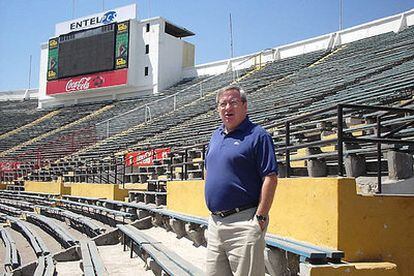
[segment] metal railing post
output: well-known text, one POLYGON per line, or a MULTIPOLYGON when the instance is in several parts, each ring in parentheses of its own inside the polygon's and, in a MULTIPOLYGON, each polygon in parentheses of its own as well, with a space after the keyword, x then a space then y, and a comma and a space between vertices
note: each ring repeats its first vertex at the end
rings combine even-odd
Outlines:
POLYGON ((110 171, 111 167, 110 164, 106 166, 107 170, 107 174, 106 172, 107 176, 107 184, 110 184, 110 171))
POLYGON ((99 183, 102 183, 102 178, 103 164, 99 167, 99 183))
POLYGON ((107 129, 106 134, 106 138, 108 138, 110 133, 110 120, 108 120, 107 123, 107 127, 106 131, 107 129))
POLYGON ((122 179, 122 183, 124 189, 125 187, 125 179, 126 165, 125 154, 122 161, 123 162, 123 166, 122 179))
POLYGON ((188 172, 187 174, 188 168, 188 163, 187 165, 188 159, 188 149, 186 149, 184 155, 185 153, 184 160, 184 166, 183 170, 184 168, 183 175, 185 180, 189 179, 188 178, 188 172))
MULTIPOLYGON (((382 183, 381 174, 382 176, 381 162, 382 150, 381 143, 380 140, 377 144, 377 172, 378 188, 377 193, 380 194, 382 193, 382 183)), ((377 138, 381 138, 381 116, 377 116, 377 138)))
POLYGON ((343 165, 343 106, 339 104, 337 107, 337 138, 338 156, 338 175, 340 176, 344 176, 343 165))
POLYGON ((289 178, 290 176, 290 151, 288 148, 290 145, 290 122, 288 121, 286 121, 285 126, 286 133, 285 134, 285 142, 286 146, 285 151, 286 169, 286 178, 289 178))
POLYGON ((202 148, 202 158, 203 162, 202 167, 202 174, 201 176, 204 181, 205 177, 205 166, 206 150, 206 145, 203 145, 202 148))
POLYGON ((95 174, 94 169, 92 166, 92 174, 93 178, 92 179, 93 183, 95 183, 96 172, 95 174))
POLYGON ((176 111, 176 106, 177 100, 176 99, 176 95, 174 95, 173 99, 173 103, 174 111, 176 111))
POLYGON ((174 169, 173 164, 174 157, 173 159, 173 154, 171 151, 170 156, 170 178, 171 176, 170 180, 173 180, 173 167, 174 169))
POLYGON ((118 182, 118 162, 116 158, 115 159, 115 171, 114 169, 115 173, 115 184, 119 183, 118 182))

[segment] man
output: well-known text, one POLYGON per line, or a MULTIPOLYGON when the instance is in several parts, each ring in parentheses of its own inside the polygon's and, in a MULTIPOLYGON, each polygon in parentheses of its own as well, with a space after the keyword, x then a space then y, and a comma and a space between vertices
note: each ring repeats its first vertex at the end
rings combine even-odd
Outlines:
POLYGON ((252 123, 247 116, 247 99, 243 90, 233 85, 218 92, 216 100, 220 117, 223 123, 212 135, 205 160, 206 174, 205 196, 207 206, 211 212, 207 236, 208 240, 207 253, 207 275, 265 275, 264 255, 265 243, 264 237, 268 223, 268 215, 273 199, 277 183, 277 165, 274 152, 274 146, 270 135, 261 127, 252 123))

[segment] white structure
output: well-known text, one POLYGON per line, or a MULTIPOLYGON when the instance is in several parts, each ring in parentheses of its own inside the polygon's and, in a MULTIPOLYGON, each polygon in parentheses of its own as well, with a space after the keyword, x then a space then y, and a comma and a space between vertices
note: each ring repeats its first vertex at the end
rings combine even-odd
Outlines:
MULTIPOLYGON (((65 22, 56 25, 56 35, 61 35, 73 31, 78 31, 76 27, 83 29, 93 28, 102 25, 101 21, 109 14, 117 14, 112 22, 122 22, 129 19, 129 38, 128 67, 122 73, 127 74, 125 83, 91 89, 88 82, 92 82, 94 77, 104 77, 107 72, 97 73, 93 76, 89 75, 63 79, 66 91, 55 94, 48 93, 47 87, 48 83, 47 78, 49 49, 47 42, 41 46, 41 57, 39 77, 39 108, 61 105, 69 105, 84 102, 118 99, 159 92, 183 79, 183 67, 194 67, 195 46, 181 39, 183 37, 194 35, 192 32, 177 26, 160 17, 138 21, 130 18, 135 16, 135 4, 126 7, 65 22), (127 15, 122 16, 121 11, 125 11, 127 15)), ((123 70, 116 70, 111 72, 117 72, 123 70)))
MULTIPOLYGON (((176 26, 159 17, 140 21, 130 20, 130 56, 128 72, 128 84, 117 87, 99 88, 84 92, 60 94, 53 97, 46 95, 46 75, 48 58, 47 43, 42 44, 39 89, 39 107, 45 107, 53 105, 70 104, 89 101, 129 97, 142 94, 156 93, 184 78, 205 75, 214 75, 230 70, 236 70, 280 59, 320 50, 330 50, 338 46, 358 40, 389 32, 399 32, 410 26, 414 25, 414 9, 405 12, 332 33, 305 40, 260 51, 252 54, 194 66, 195 46, 179 38, 185 36, 194 35, 190 31, 176 26), (149 45, 149 53, 145 54, 146 45, 149 45), (145 76, 145 67, 148 67, 148 76, 145 76)), ((96 22, 95 18, 105 14, 103 13, 75 20, 81 28, 96 22)), ((7 92, 13 98, 24 97, 21 91, 7 92)), ((73 24, 69 21, 57 25, 56 32, 67 29, 62 24, 66 23, 73 24)), ((134 12, 128 12, 127 18, 135 17, 135 5, 131 5, 134 12)), ((5 99, 5 93, 0 93, 0 100, 5 99)))
POLYGON ((22 100, 37 99, 38 97, 38 89, 21 89, 23 90, 4 91, 0 92, 0 101, 7 101, 22 100))
POLYGON ((385 33, 390 32, 399 32, 410 26, 414 25, 414 8, 409 11, 377 20, 346 29, 336 32, 281 46, 264 50, 251 54, 230 59, 198 65, 192 68, 187 68, 184 72, 184 77, 188 77, 198 75, 208 75, 222 73, 229 69, 237 70, 267 62, 295 56, 315 51, 324 50, 330 50, 335 47, 355 41, 385 33))

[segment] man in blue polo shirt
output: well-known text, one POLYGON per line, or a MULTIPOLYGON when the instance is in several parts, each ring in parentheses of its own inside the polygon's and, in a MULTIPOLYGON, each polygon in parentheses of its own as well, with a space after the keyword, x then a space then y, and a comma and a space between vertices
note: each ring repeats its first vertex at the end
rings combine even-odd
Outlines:
POLYGON ((218 111, 223 124, 212 134, 205 161, 206 173, 205 196, 207 206, 211 212, 207 236, 208 240, 207 253, 207 275, 265 275, 264 255, 265 243, 264 237, 268 223, 268 214, 272 204, 277 182, 277 165, 273 142, 270 135, 261 127, 251 122, 247 115, 247 99, 243 90, 233 85, 218 92, 217 97, 218 111))

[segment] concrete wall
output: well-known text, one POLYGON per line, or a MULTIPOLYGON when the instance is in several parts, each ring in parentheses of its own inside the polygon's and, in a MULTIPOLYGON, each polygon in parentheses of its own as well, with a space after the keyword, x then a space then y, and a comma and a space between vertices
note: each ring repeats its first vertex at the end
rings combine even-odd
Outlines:
POLYGON ((25 181, 25 185, 24 183, 26 193, 27 192, 44 193, 46 193, 64 195, 70 195, 71 189, 70 187, 66 187, 63 183, 59 181, 57 182, 43 182, 29 181, 25 181))
POLYGON ((195 180, 193 181, 167 181, 167 208, 181 213, 184 213, 202 217, 206 217, 210 214, 205 204, 204 195, 204 180, 195 180))
POLYGON ((159 54, 158 66, 159 70, 158 75, 158 90, 160 91, 178 82, 182 79, 182 74, 184 45, 183 41, 164 32, 164 25, 160 34, 160 41, 159 45, 160 49, 159 54))
POLYGON ((127 190, 120 189, 119 185, 115 184, 103 184, 81 183, 72 183, 71 186, 71 195, 76 196, 86 197, 103 198, 113 200, 118 200, 123 201, 129 195, 127 190))
POLYGON ((350 263, 338 265, 333 264, 325 265, 321 265, 301 264, 300 271, 300 276, 340 276, 344 275, 361 276, 398 276, 399 274, 396 265, 388 262, 375 263, 350 263))
MULTIPOLYGON (((353 262, 374 261, 385 261, 397 264, 399 275, 414 275, 414 262, 411 261, 411 257, 414 253, 414 201, 412 197, 385 196, 367 196, 357 195, 355 179, 346 178, 298 178, 288 179, 284 178, 279 181, 273 205, 270 212, 269 232, 322 246, 339 249, 345 251, 345 260, 353 262)), ((167 208, 175 211, 203 217, 208 215, 204 200, 204 192, 203 181, 176 181, 168 183, 167 208)))
POLYGON ((183 53, 183 62, 182 60, 183 67, 194 67, 195 63, 195 46, 192 44, 185 41, 182 42, 184 42, 183 53))
POLYGON ((157 48, 154 44, 158 44, 158 31, 156 25, 159 23, 151 22, 150 32, 145 32, 145 24, 135 21, 130 21, 130 42, 128 78, 128 83, 138 91, 149 90, 153 91, 153 84, 152 65, 158 58, 157 48), (148 65, 150 74, 149 76, 144 76, 144 67, 148 65), (150 44, 150 53, 145 55, 145 45, 150 44), (155 51, 151 51, 153 47, 155 47, 155 51))

